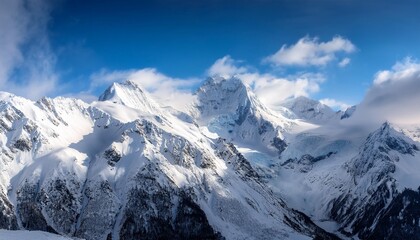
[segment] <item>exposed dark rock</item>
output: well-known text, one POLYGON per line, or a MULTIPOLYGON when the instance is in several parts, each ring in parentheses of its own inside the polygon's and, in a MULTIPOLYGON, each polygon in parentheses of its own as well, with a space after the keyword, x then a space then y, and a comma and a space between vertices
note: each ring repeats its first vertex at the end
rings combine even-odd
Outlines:
POLYGON ((389 192, 389 188, 387 186, 385 182, 377 188, 378 189, 365 199, 357 199, 356 197, 348 195, 343 197, 334 203, 331 211, 331 215, 332 219, 343 223, 340 230, 343 234, 347 234, 353 235, 358 234, 363 240, 370 231, 370 227, 374 224, 376 218, 380 215, 387 204, 387 199, 389 199, 394 193, 389 192), (349 226, 352 231, 348 233, 344 229, 349 226), (361 208, 359 203, 361 201, 365 203, 361 208))
POLYGON ((61 179, 57 179, 49 182, 47 189, 42 189, 36 184, 31 184, 27 182, 17 191, 17 211, 23 227, 28 230, 38 230, 69 235, 74 234, 76 219, 80 210, 78 208, 80 199, 77 199, 75 192, 71 192, 68 188, 65 181, 61 179), (45 217, 47 217, 52 221, 53 226, 48 225, 45 217))
POLYGON ((329 153, 315 157, 309 154, 305 154, 300 157, 299 159, 295 158, 293 159, 291 158, 280 164, 280 166, 293 169, 297 168, 302 172, 307 172, 311 170, 312 170, 313 164, 317 162, 325 159, 330 157, 330 156, 334 154, 334 152, 329 152, 329 153))
POLYGON ((196 203, 193 202, 190 196, 182 192, 182 189, 178 192, 162 186, 150 175, 138 175, 137 179, 140 185, 130 191, 128 197, 128 201, 125 207, 124 217, 121 223, 120 239, 221 239, 220 234, 216 233, 209 224, 205 214, 196 203))
POLYGON ((42 206, 43 210, 50 220, 52 220, 54 229, 58 232, 63 234, 70 235, 74 234, 75 230, 75 226, 80 209, 81 199, 76 192, 69 189, 68 185, 72 185, 75 189, 79 189, 79 183, 74 181, 72 182, 66 182, 66 180, 60 179, 56 179, 51 181, 50 181, 46 189, 41 189, 40 194, 40 202, 42 206))
POLYGON ((0 193, 0 228, 3 229, 15 230, 19 228, 18 227, 16 217, 13 211, 13 207, 11 203, 9 201, 4 195, 0 193))
POLYGON ((28 139, 18 139, 18 141, 17 139, 13 145, 13 147, 22 151, 30 151, 32 146, 31 140, 30 142, 28 139))
POLYGON ((377 221, 377 222, 373 230, 368 234, 360 235, 364 239, 373 239, 399 240, 414 239, 412 240, 420 239, 420 192, 408 189, 406 189, 392 200, 391 204, 387 208, 377 221))
POLYGON ((251 109, 251 104, 249 100, 247 100, 245 106, 239 106, 237 110, 237 114, 236 115, 238 116, 235 122, 237 125, 241 125, 246 119, 249 115, 250 107, 251 109))
POLYGON ((79 226, 74 236, 84 239, 93 240, 101 240, 106 237, 112 240, 112 231, 116 216, 120 208, 120 202, 108 181, 104 181, 100 182, 87 182, 84 192, 84 204, 78 219, 79 226))
POLYGON ((121 155, 116 149, 112 148, 113 149, 107 149, 104 153, 104 158, 107 159, 108 164, 111 166, 115 166, 116 163, 121 159, 121 155))
POLYGON ((235 171, 239 173, 239 176, 241 176, 243 180, 256 179, 260 179, 260 177, 256 171, 254 170, 249 162, 236 148, 232 143, 227 143, 222 139, 218 139, 218 143, 221 149, 218 153, 219 157, 220 157, 226 161, 227 161, 227 163, 232 165, 235 171))
POLYGON ((11 129, 6 122, 2 119, 0 119, 0 130, 3 130, 1 131, 0 132, 6 132, 11 131, 11 129))
POLYGON ((311 219, 306 215, 303 213, 293 209, 291 209, 290 214, 290 216, 284 216, 284 222, 298 232, 302 233, 308 236, 310 236, 314 239, 325 240, 339 240, 340 238, 333 234, 327 232, 313 223, 311 219))
POLYGON ((42 210, 40 205, 40 201, 41 195, 39 191, 39 186, 35 185, 30 185, 29 183, 25 183, 17 192, 17 204, 16 208, 23 228, 30 230, 38 230, 51 232, 56 233, 51 226, 48 225, 45 218, 42 213, 42 210))
POLYGON ((286 142, 278 137, 274 137, 276 138, 273 138, 272 145, 273 146, 278 150, 279 154, 280 154, 285 150, 287 146, 286 142))
POLYGON ((269 122, 267 121, 265 121, 261 123, 258 127, 258 133, 261 135, 271 130, 274 130, 274 126, 269 122))
POLYGON ((175 228, 180 230, 179 235, 181 239, 224 239, 220 233, 216 233, 209 224, 205 215, 205 214, 197 204, 193 202, 189 196, 183 192, 181 192, 181 196, 175 221, 175 228))
POLYGON ((341 115, 340 119, 343 119, 350 118, 356 110, 356 106, 352 106, 348 108, 347 108, 343 114, 341 115))

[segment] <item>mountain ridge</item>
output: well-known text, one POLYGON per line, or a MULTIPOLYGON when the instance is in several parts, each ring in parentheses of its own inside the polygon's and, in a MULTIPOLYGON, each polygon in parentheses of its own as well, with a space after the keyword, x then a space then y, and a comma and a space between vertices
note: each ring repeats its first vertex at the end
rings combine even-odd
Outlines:
MULTIPOLYGON (((67 236, 91 239, 118 239, 155 238, 194 239, 202 237, 210 239, 321 239, 372 238, 373 234, 396 235, 379 227, 378 222, 392 226, 400 233, 410 236, 419 230, 415 223, 406 229, 401 221, 387 221, 386 217, 399 211, 404 196, 416 201, 418 195, 403 188, 416 190, 416 175, 420 169, 410 168, 418 158, 418 143, 396 125, 385 123, 372 133, 363 132, 355 137, 347 136, 342 129, 350 127, 351 117, 342 122, 340 114, 329 110, 316 101, 300 98, 295 101, 308 103, 305 107, 321 106, 317 115, 302 115, 296 119, 271 110, 259 101, 250 87, 236 77, 228 78, 209 78, 196 93, 197 101, 193 103, 191 112, 181 113, 162 108, 137 84, 130 81, 112 84, 92 105, 70 98, 43 98, 35 102, 6 93, 0 93, 0 166, 2 170, 0 185, 0 227, 7 229, 22 229, 47 231, 67 236), (370 199, 361 202, 353 199, 370 199)), ((297 114, 303 107, 291 107, 297 114)), ((407 217, 415 213, 403 212, 407 217)))

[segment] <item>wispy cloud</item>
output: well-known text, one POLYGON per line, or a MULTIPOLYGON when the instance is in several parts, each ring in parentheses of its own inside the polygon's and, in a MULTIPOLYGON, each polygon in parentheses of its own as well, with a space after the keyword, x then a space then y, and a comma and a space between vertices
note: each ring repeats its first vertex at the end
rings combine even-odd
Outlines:
POLYGON ((54 55, 51 50, 48 36, 47 25, 52 7, 50 2, 41 0, 37 1, 15 0, 16 1, 1 0, 0 17, 0 46, 2 46, 2 51, 0 55, 0 88, 29 98, 36 99, 49 93, 55 90, 58 77, 54 70, 56 60, 54 55))
POLYGON ((338 64, 339 67, 344 67, 348 65, 351 61, 351 59, 347 57, 345 58, 343 58, 338 64))
MULTIPOLYGON (((324 66, 336 59, 337 53, 351 53, 355 51, 356 47, 351 41, 340 36, 336 36, 327 42, 320 42, 318 38, 311 38, 306 36, 293 45, 290 46, 284 45, 277 52, 270 56, 266 57, 263 61, 265 63, 270 63, 277 66, 324 66)), ((349 60, 342 60, 344 65, 348 64, 349 60)))

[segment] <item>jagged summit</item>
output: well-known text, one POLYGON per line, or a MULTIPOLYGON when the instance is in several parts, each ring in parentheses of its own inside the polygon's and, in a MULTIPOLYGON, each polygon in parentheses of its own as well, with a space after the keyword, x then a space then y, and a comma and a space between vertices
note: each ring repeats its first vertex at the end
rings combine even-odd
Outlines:
POLYGON ((343 113, 341 110, 342 114, 340 118, 342 119, 346 119, 349 118, 353 115, 357 108, 357 106, 355 105, 350 107, 348 107, 343 113))
POLYGON ((200 117, 204 118, 208 116, 228 114, 229 115, 236 115, 235 120, 238 125, 242 124, 247 114, 260 115, 266 115, 264 117, 275 118, 281 122, 287 120, 285 117, 274 112, 263 104, 253 92, 251 88, 239 78, 235 76, 228 78, 218 77, 208 78, 201 87, 197 90, 195 94, 197 97, 197 102, 195 107, 199 110, 200 117))
POLYGON ((291 124, 290 120, 282 116, 271 111, 255 96, 250 87, 243 83, 241 79, 234 77, 227 78, 218 77, 214 78, 210 78, 200 87, 196 93, 197 97, 197 102, 195 106, 198 114, 197 118, 200 125, 209 127, 209 130, 218 134, 223 137, 231 140, 237 144, 250 144, 257 145, 280 152, 284 150, 286 146, 282 132, 291 124))
POLYGON ((136 83, 132 81, 128 80, 128 81, 121 83, 114 83, 107 89, 105 91, 98 99, 100 101, 111 101, 109 102, 120 104, 149 113, 154 114, 159 113, 160 109, 159 105, 136 83))
POLYGON ((404 134, 395 130, 391 123, 385 122, 375 131, 369 135, 360 151, 360 156, 352 161, 352 164, 350 170, 354 175, 356 177, 361 177, 365 175, 365 173, 376 167, 381 169, 383 171, 395 171, 395 162, 399 160, 397 156, 399 154, 406 155, 404 154, 414 155, 418 148, 416 144, 404 134))
POLYGON ((196 93, 198 97, 198 102, 197 106, 201 116, 208 116, 222 114, 230 114, 235 113, 237 117, 236 121, 240 124, 243 120, 244 115, 251 111, 256 112, 258 107, 266 109, 259 101, 252 92, 250 88, 243 83, 239 78, 233 77, 230 78, 215 77, 206 79, 208 80, 200 87, 196 93))

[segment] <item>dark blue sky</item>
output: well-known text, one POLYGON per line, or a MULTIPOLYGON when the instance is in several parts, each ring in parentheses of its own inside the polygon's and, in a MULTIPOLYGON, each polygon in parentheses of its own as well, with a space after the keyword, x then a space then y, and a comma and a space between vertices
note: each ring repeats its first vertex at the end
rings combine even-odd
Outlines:
POLYGON ((313 97, 322 98, 328 97, 352 103, 360 102, 376 71, 391 68, 396 62, 410 56, 418 59, 420 55, 420 2, 412 0, 397 1, 307 0, 293 0, 273 1, 269 0, 217 1, 180 1, 176 0, 158 1, 131 1, 67 0, 55 5, 49 24, 49 36, 52 47, 58 59, 57 66, 61 81, 70 83, 75 91, 80 91, 89 87, 89 75, 103 68, 111 70, 138 69, 152 66, 168 76, 183 78, 188 77, 205 77, 205 71, 218 59, 227 55, 257 69, 261 72, 274 72, 285 76, 299 72, 319 72, 325 75, 327 80, 313 97), (350 54, 351 62, 345 69, 330 65, 324 67, 284 68, 279 69, 261 62, 263 58, 278 51, 283 44, 292 45, 304 36, 319 37, 319 41, 329 41, 337 34, 349 40, 357 47, 357 51, 350 54))

